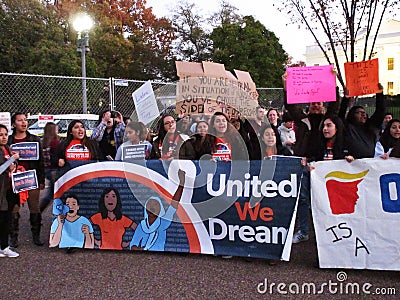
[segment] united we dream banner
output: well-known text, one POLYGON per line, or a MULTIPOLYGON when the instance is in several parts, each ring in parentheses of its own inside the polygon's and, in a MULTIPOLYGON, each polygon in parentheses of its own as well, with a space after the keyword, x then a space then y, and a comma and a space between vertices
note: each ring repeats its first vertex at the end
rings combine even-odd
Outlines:
POLYGON ((121 250, 138 250, 184 252, 289 260, 298 194, 302 170, 300 158, 278 157, 274 160, 221 162, 176 160, 169 162, 156 160, 152 161, 140 161, 136 163, 109 161, 85 164, 74 168, 65 173, 55 184, 55 199, 53 207, 54 219, 51 228, 49 243, 51 247, 72 247, 121 250))
POLYGON ((357 160, 351 163, 344 161, 318 162, 315 166, 315 170, 311 171, 312 203, 312 208, 318 251, 320 268, 344 268, 390 270, 400 270, 399 250, 400 246, 400 203, 399 199, 400 191, 400 160, 395 158, 384 160, 380 158, 357 160))

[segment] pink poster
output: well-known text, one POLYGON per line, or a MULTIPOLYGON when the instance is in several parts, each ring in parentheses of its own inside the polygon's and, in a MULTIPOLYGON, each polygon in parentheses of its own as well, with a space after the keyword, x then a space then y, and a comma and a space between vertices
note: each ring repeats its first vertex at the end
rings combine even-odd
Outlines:
POLYGON ((333 65, 328 65, 326 66, 294 67, 287 68, 287 79, 286 81, 287 97, 288 104, 308 103, 315 102, 328 102, 336 100, 336 74, 332 71, 333 65))

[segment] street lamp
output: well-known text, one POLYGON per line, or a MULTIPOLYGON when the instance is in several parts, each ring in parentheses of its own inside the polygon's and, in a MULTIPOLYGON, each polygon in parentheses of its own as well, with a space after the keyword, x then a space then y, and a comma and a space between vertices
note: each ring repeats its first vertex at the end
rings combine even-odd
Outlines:
POLYGON ((86 56, 85 58, 86 52, 90 52, 89 45, 89 31, 92 27, 94 23, 90 16, 86 14, 78 14, 75 18, 72 24, 74 28, 78 34, 78 46, 77 51, 81 53, 82 67, 82 85, 83 107, 83 113, 87 114, 87 101, 86 78, 86 56))

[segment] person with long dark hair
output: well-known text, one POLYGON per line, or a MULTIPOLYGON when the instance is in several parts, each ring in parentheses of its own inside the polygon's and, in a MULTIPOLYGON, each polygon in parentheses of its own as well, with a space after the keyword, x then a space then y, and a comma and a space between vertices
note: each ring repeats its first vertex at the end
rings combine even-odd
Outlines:
POLYGON ((400 119, 391 119, 387 124, 379 140, 376 144, 375 149, 375 153, 374 157, 380 157, 384 159, 391 157, 398 157, 396 153, 400 147, 400 119), (395 150, 393 153, 393 148, 395 150))
POLYGON ((213 159, 219 161, 244 160, 248 160, 248 156, 246 144, 241 137, 238 131, 229 123, 229 119, 224 113, 220 112, 216 112, 212 117, 210 123, 209 133, 211 134, 211 147, 212 145, 211 154, 213 159))
POLYGON ((176 121, 172 115, 166 114, 159 119, 157 134, 157 138, 155 138, 150 156, 150 159, 154 159, 171 160, 179 156, 179 149, 183 142, 189 138, 187 135, 182 134, 176 130, 176 121))
POLYGON ((208 134, 209 124, 205 121, 198 121, 196 128, 196 133, 190 137, 190 139, 184 142, 182 146, 179 150, 179 158, 181 159, 194 160, 198 160, 202 158, 206 158, 211 159, 211 151, 212 147, 211 140, 211 135, 208 134))
MULTIPOLYGON (((9 206, 7 196, 7 191, 10 186, 9 172, 15 168, 15 163, 13 163, 1 173, 0 171, 0 247, 0 257, 17 257, 20 255, 10 248, 8 239, 9 235, 9 206)), ((12 162, 19 158, 18 153, 13 153, 9 148, 7 144, 8 138, 8 130, 6 126, 0 123, 0 166, 7 162, 7 161, 12 162)))
POLYGON ((321 141, 320 154, 317 158, 316 161, 330 160, 345 159, 349 162, 353 161, 354 159, 348 152, 345 146, 344 141, 344 127, 343 123, 339 117, 335 116, 325 115, 321 124, 320 131, 321 141))
POLYGON ((61 168, 65 166, 71 161, 94 160, 103 159, 97 142, 87 137, 85 127, 82 121, 78 120, 74 120, 68 125, 67 135, 66 139, 60 144, 57 150, 58 166, 61 168))
POLYGON ((278 138, 279 134, 278 130, 274 128, 267 123, 260 128, 259 133, 259 141, 261 149, 261 157, 258 159, 268 159, 275 155, 279 155, 292 156, 291 152, 287 148, 283 147, 281 143, 278 143, 278 138))
POLYGON ((101 239, 99 240, 95 239, 95 244, 101 249, 112 249, 121 250, 129 245, 129 242, 123 243, 123 236, 128 227, 135 231, 137 224, 128 217, 122 214, 122 202, 118 190, 112 187, 104 189, 101 195, 98 203, 99 207, 99 212, 90 217, 91 222, 99 227, 101 234, 101 239))
POLYGON ((123 156, 123 148, 128 146, 137 145, 141 144, 145 146, 145 148, 142 154, 137 156, 141 156, 145 159, 149 159, 152 147, 151 143, 146 140, 147 133, 147 129, 142 122, 130 121, 126 127, 125 134, 127 141, 122 144, 118 149, 114 160, 122 160, 123 156))
POLYGON ((42 139, 43 153, 45 172, 45 179, 49 182, 46 184, 47 188, 44 194, 40 198, 40 211, 43 212, 52 200, 54 192, 54 185, 57 175, 58 164, 57 157, 57 149, 60 143, 60 140, 58 136, 58 126, 52 122, 47 122, 44 128, 44 134, 42 139))
MULTIPOLYGON (((39 155, 37 160, 21 160, 18 167, 25 171, 32 170, 36 170, 37 179, 39 184, 39 188, 33 189, 27 191, 28 195, 27 201, 30 212, 30 221, 33 240, 33 243, 38 246, 43 246, 44 244, 40 239, 41 223, 42 219, 39 204, 40 189, 41 190, 45 189, 45 172, 43 160, 43 155, 42 144, 39 137, 33 135, 27 130, 28 126, 26 115, 20 112, 12 114, 11 121, 13 128, 13 134, 8 139, 8 144, 10 145, 28 142, 38 143, 38 147, 37 150, 39 155)), ((19 218, 20 200, 20 195, 16 194, 11 191, 8 196, 11 211, 10 228, 10 245, 14 248, 18 247, 19 218)))

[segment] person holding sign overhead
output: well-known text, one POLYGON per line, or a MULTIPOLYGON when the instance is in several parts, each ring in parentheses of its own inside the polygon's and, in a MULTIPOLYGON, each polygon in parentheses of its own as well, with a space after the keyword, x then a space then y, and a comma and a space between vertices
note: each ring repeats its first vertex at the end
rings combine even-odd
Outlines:
MULTIPOLYGON (((296 142, 293 147, 294 155, 307 158, 307 162, 316 161, 320 154, 320 127, 324 119, 325 109, 323 102, 311 102, 310 105, 308 114, 305 113, 299 104, 288 104, 287 93, 286 95, 287 72, 282 76, 285 93, 285 107, 293 119, 295 124, 296 130, 295 129, 296 142)), ((310 197, 310 174, 306 166, 303 168, 303 174, 299 199, 297 218, 298 231, 293 235, 293 243, 297 243, 309 240, 310 197)), ((333 116, 337 115, 340 103, 340 98, 338 88, 336 88, 336 101, 329 102, 327 109, 327 114, 333 116)), ((336 73, 333 68, 331 72, 336 73)))
MULTIPOLYGON (((42 220, 39 205, 39 200, 40 190, 45 188, 45 172, 43 160, 43 156, 41 142, 39 137, 33 135, 27 131, 28 126, 27 119, 24 113, 17 112, 12 115, 11 120, 13 129, 13 134, 9 136, 8 143, 11 147, 19 143, 36 143, 36 154, 34 158, 27 160, 20 159, 20 166, 23 166, 26 171, 31 170, 36 170, 37 179, 39 184, 39 188, 32 189, 28 191, 28 205, 30 212, 30 221, 33 240, 33 244, 40 246, 44 244, 40 239, 41 221, 42 220)), ((18 247, 19 216, 20 200, 18 194, 12 194, 11 201, 10 242, 10 246, 14 247, 18 247)))
POLYGON ((371 117, 368 116, 363 106, 356 105, 350 108, 350 109, 346 117, 346 111, 349 105, 350 98, 347 96, 349 91, 345 90, 345 96, 342 100, 339 113, 339 116, 343 121, 345 125, 345 141, 350 155, 357 159, 364 158, 370 158, 374 157, 375 147, 382 123, 384 118, 385 108, 383 89, 382 85, 378 84, 379 91, 376 95, 376 104, 375 111, 371 117))

